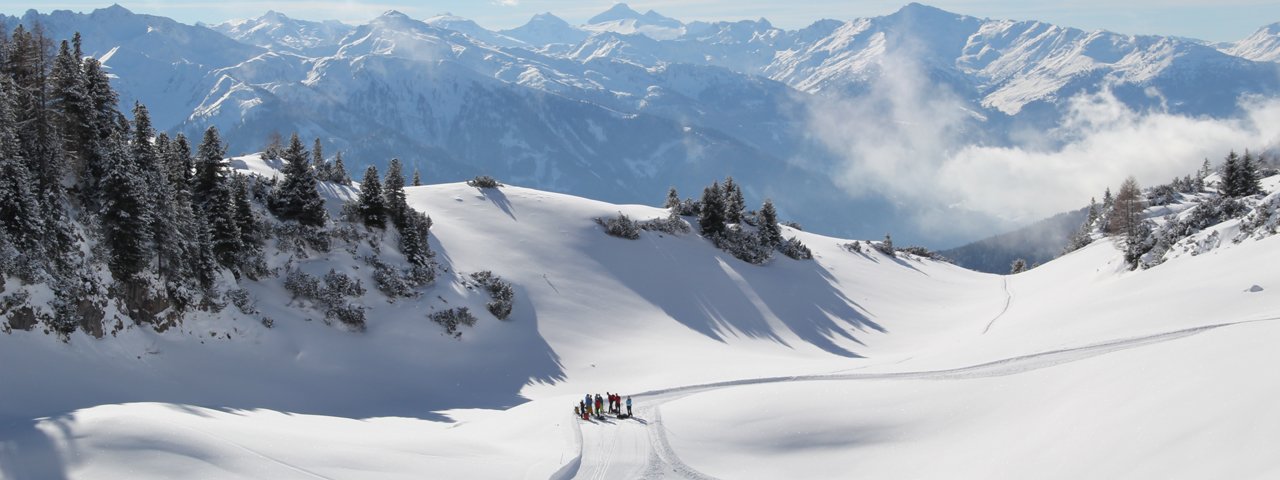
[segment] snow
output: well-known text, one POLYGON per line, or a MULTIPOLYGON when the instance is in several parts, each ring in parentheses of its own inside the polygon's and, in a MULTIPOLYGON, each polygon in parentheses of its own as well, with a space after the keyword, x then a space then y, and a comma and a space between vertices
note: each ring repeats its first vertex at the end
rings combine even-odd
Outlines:
MULTIPOLYGON (((1104 240, 1018 276, 992 276, 917 257, 848 252, 839 239, 788 229, 816 254, 812 262, 778 257, 763 267, 740 263, 696 235, 645 233, 636 241, 606 236, 592 218, 624 213, 637 219, 664 217, 666 210, 640 205, 619 205, 512 186, 482 191, 460 183, 406 188, 409 204, 433 216, 433 247, 447 271, 421 298, 388 302, 373 290, 360 300, 370 308, 368 330, 357 334, 317 322, 272 279, 248 286, 257 308, 276 322, 271 330, 231 308, 162 334, 135 325, 100 341, 76 334, 67 345, 37 331, 0 335, 0 363, 41 367, 0 371, 7 392, 0 402, 0 474, 7 478, 316 478, 413 478, 426 471, 449 478, 580 478, 985 477, 1261 478, 1280 474, 1270 453, 1280 420, 1270 407, 1280 383, 1258 369, 1280 360, 1273 346, 1280 331, 1280 271, 1256 267, 1278 261, 1280 237, 1252 238, 1140 271, 1127 271, 1115 246, 1104 240), (488 269, 514 284, 518 298, 511 320, 484 318, 455 341, 422 315, 433 308, 484 301, 455 280, 488 269), (583 392, 630 394, 636 405, 636 419, 580 422, 569 413, 583 392)), ((338 254, 293 261, 315 275, 334 268, 369 281, 359 265, 338 254)), ((250 155, 230 160, 240 170, 268 176, 280 167, 250 155)), ((356 191, 338 188, 327 195, 333 206, 356 191)))

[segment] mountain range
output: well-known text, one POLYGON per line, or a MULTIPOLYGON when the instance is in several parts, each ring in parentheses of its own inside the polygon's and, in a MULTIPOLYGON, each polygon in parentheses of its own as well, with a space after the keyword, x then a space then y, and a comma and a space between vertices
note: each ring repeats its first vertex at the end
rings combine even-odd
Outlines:
MULTIPOLYGON (((449 14, 418 20, 392 10, 362 25, 303 21, 272 11, 260 17, 211 25, 190 25, 113 6, 84 14, 60 10, 1 19, 6 25, 41 23, 54 39, 82 32, 85 52, 101 59, 113 75, 123 103, 146 102, 159 129, 195 136, 211 125, 221 129, 233 154, 260 150, 271 131, 321 138, 331 151, 344 151, 353 170, 399 157, 433 183, 489 174, 515 184, 626 203, 657 203, 670 185, 695 198, 711 179, 734 175, 752 204, 774 198, 783 216, 825 233, 867 238, 891 231, 902 242, 949 247, 1034 218, 1008 218, 959 206, 924 207, 884 194, 852 191, 840 174, 850 156, 813 133, 814 108, 838 100, 876 98, 878 84, 906 73, 922 78, 922 93, 945 92, 944 114, 960 118, 951 135, 973 144, 1012 145, 1019 132, 1051 130, 1067 115, 1072 97, 1107 90, 1132 110, 1224 118, 1240 113, 1240 96, 1280 94, 1280 27, 1272 25, 1239 42, 1216 45, 1178 38, 1086 31, 1038 22, 982 19, 912 3, 890 15, 845 21, 822 20, 797 30, 779 29, 766 20, 689 23, 619 4, 577 27, 547 12, 516 28, 497 32, 449 14), (926 208, 943 209, 952 222, 944 231, 923 227, 916 217, 926 208)), ((842 134, 859 135, 858 124, 896 113, 875 101, 842 134)))

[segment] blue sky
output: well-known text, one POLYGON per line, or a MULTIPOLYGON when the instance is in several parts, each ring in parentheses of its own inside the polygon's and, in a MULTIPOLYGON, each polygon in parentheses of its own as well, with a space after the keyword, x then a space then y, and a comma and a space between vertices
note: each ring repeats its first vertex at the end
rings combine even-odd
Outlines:
MULTIPOLYGON (((1238 40, 1264 25, 1280 21, 1280 1, 1264 0, 935 0, 921 2, 954 12, 981 17, 1037 20, 1086 29, 1105 29, 1123 33, 1173 35, 1216 41, 1238 40)), ((576 24, 611 6, 614 0, 521 0, 419 1, 393 0, 360 1, 350 0, 307 1, 299 0, 152 0, 132 1, 124 0, 119 3, 136 12, 168 16, 187 23, 199 21, 214 23, 233 18, 255 17, 272 8, 293 17, 307 19, 337 19, 352 23, 361 23, 391 8, 419 18, 445 12, 470 18, 493 30, 521 25, 533 14, 550 11, 576 24)), ((763 17, 783 28, 799 28, 821 18, 848 19, 892 13, 908 1, 904 0, 809 0, 801 2, 774 0, 638 0, 627 3, 642 13, 650 9, 683 20, 732 20, 763 17)), ((100 2, 48 0, 20 2, 0 0, 0 13, 19 14, 30 8, 88 11, 109 5, 110 0, 100 2)))

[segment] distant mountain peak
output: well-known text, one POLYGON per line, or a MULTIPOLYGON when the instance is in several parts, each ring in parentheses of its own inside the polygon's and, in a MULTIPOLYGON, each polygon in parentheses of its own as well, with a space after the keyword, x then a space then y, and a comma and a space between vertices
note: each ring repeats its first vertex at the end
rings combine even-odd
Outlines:
POLYGON ((625 3, 617 3, 607 10, 595 16, 588 20, 588 24, 594 24, 620 20, 639 19, 643 18, 644 16, 632 9, 625 3))
POLYGON ((388 10, 381 14, 379 18, 388 19, 409 19, 409 16, 397 10, 392 9, 388 10))
POLYGON ((280 12, 273 10, 268 10, 261 18, 261 20, 273 22, 282 22, 290 20, 288 16, 280 12))
POLYGON ((105 8, 97 9, 92 12, 93 15, 131 15, 134 13, 116 2, 110 6, 105 8))

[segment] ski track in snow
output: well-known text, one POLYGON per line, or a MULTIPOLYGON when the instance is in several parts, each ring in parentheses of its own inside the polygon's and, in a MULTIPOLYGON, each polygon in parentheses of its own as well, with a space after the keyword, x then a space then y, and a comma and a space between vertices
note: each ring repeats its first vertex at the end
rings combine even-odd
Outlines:
POLYGON ((1119 351, 1170 341, 1225 327, 1280 320, 1280 316, 1207 325, 1154 334, 1126 338, 1018 356, 952 369, 901 372, 829 374, 755 378, 669 388, 634 394, 632 398, 647 400, 646 405, 637 409, 634 419, 622 420, 607 418, 605 422, 579 423, 579 430, 586 429, 578 457, 551 478, 604 479, 608 478, 643 479, 680 478, 703 480, 716 478, 702 473, 682 462, 667 440, 667 432, 661 417, 660 406, 664 403, 698 393, 729 387, 775 383, 813 381, 908 379, 934 379, 947 380, 997 377, 1017 374, 1082 360, 1119 351), (618 452, 620 444, 626 451, 618 452))
POLYGON ((1006 301, 1001 311, 991 319, 982 332, 984 334, 988 333, 995 322, 1003 316, 1009 309, 1013 297, 1008 284, 1008 276, 1003 277, 1003 287, 1006 297, 1006 301))

